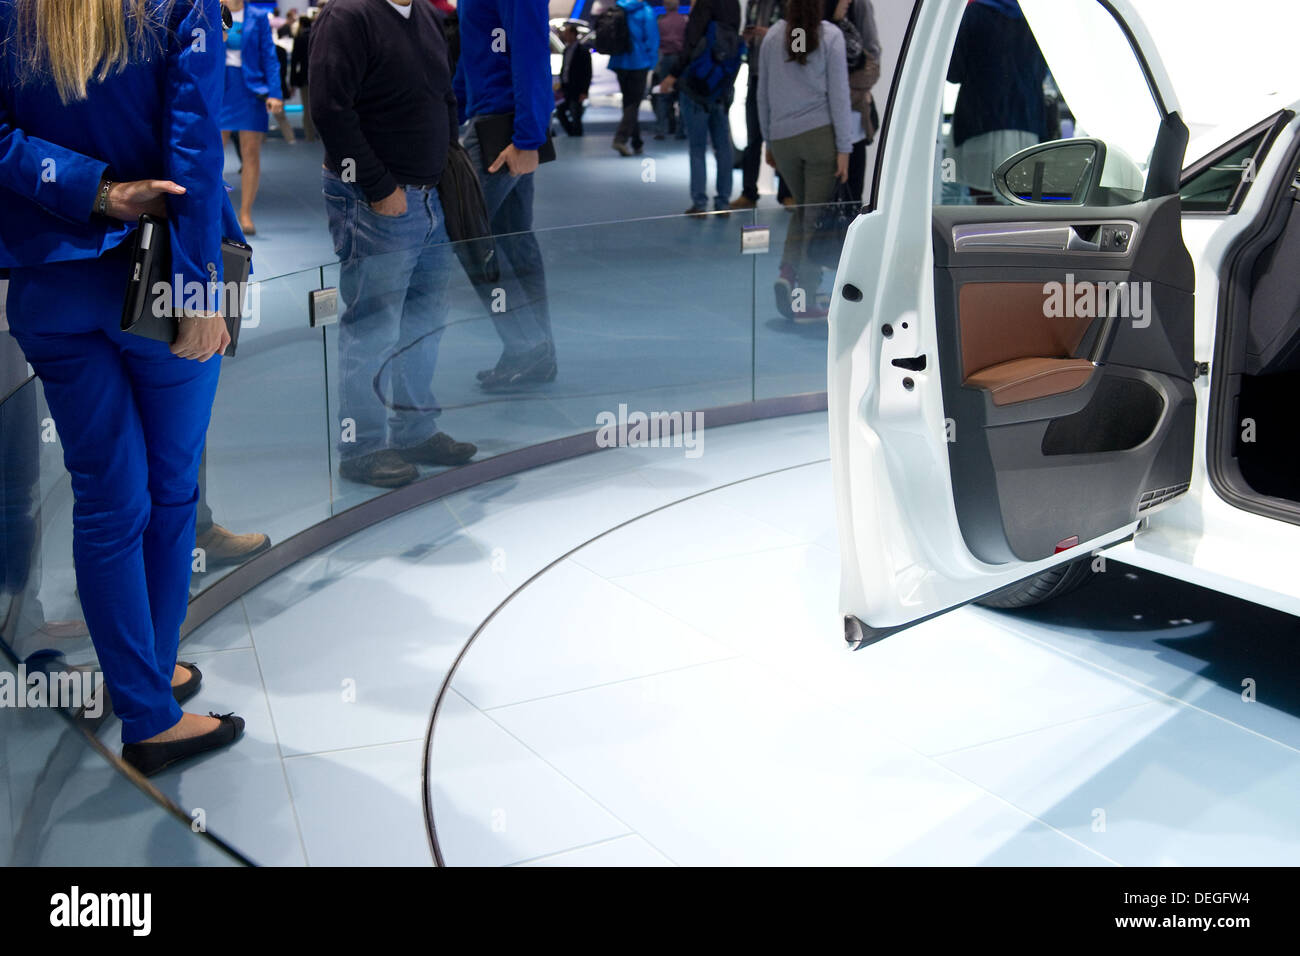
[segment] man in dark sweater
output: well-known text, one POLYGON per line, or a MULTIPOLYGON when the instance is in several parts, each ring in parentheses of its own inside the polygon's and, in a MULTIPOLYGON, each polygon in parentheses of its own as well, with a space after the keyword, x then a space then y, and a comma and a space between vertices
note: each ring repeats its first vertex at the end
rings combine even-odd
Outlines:
POLYGON ((466 462, 476 453, 475 445, 456 441, 437 429, 438 406, 431 387, 442 329, 448 317, 448 290, 453 258, 437 188, 457 126, 457 110, 444 37, 433 6, 421 0, 332 0, 319 14, 312 28, 310 63, 312 117, 326 150, 323 185, 332 239, 341 263, 339 291, 344 308, 339 332, 339 474, 345 479, 392 488, 418 478, 418 465, 454 465, 466 462))
MULTIPOLYGON (((728 113, 734 98, 734 89, 728 85, 708 100, 699 99, 689 88, 682 89, 680 99, 681 114, 689 139, 691 206, 685 211, 689 216, 707 211, 706 151, 711 140, 716 164, 716 188, 714 210, 729 211, 733 176, 733 148, 728 113)), ((702 54, 709 25, 717 22, 719 31, 724 29, 738 36, 741 20, 739 0, 696 0, 691 5, 686 27, 683 52, 676 65, 660 83, 660 93, 670 94, 677 88, 679 79, 695 57, 702 54)))

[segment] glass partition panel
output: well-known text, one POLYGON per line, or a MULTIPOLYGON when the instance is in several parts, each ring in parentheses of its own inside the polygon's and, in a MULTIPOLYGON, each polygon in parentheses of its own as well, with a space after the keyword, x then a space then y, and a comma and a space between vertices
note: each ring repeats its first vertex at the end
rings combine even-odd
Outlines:
POLYGON ((308 295, 321 286, 320 268, 250 283, 236 354, 224 358, 200 479, 198 539, 193 590, 208 586, 250 555, 223 534, 264 534, 273 545, 330 516, 331 484, 325 428, 326 386, 321 331, 309 327, 308 295))
MULTIPOLYGON (((741 228, 754 222, 751 214, 672 217, 545 230, 495 239, 503 273, 497 281, 472 283, 455 255, 465 244, 434 257, 448 277, 436 284, 407 279, 414 271, 403 254, 386 254, 325 270, 326 283, 338 276, 342 319, 325 331, 336 482, 335 512, 404 482, 399 462, 366 470, 365 458, 386 449, 411 447, 439 430, 478 447, 478 459, 595 429, 610 415, 685 411, 749 401, 753 394, 751 312, 754 258, 741 253, 741 228), (521 371, 520 381, 483 381, 481 376, 497 366, 509 348, 521 371), (550 325, 554 354, 546 356, 544 327, 550 325)), ((421 462, 421 475, 441 467, 421 462)))
POLYGON ((769 252, 756 257, 754 323, 755 393, 756 399, 825 391, 828 335, 827 310, 847 227, 835 204, 758 208, 756 224, 769 230, 769 252))

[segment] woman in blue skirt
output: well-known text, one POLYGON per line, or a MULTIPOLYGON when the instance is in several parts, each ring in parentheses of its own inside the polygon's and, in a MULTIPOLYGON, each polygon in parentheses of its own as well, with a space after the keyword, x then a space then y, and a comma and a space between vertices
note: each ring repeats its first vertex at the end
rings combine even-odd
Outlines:
POLYGON ((220 123, 224 142, 233 133, 237 133, 239 150, 242 163, 240 186, 239 222, 246 236, 254 235, 256 231, 252 219, 252 209, 260 181, 260 158, 262 142, 268 129, 268 114, 282 111, 280 70, 269 19, 264 12, 247 6, 243 0, 225 0, 233 22, 226 36, 224 95, 220 123))

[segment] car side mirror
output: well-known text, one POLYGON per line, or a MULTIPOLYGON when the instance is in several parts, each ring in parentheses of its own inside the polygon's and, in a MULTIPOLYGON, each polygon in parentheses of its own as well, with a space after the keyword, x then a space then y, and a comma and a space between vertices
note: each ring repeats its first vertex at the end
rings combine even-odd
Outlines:
POLYGON ((1086 205, 1099 186, 1106 155, 1106 146, 1100 139, 1081 139, 1053 140, 1032 146, 1009 157, 994 172, 994 186, 1001 197, 1010 203, 1022 205, 1086 205))

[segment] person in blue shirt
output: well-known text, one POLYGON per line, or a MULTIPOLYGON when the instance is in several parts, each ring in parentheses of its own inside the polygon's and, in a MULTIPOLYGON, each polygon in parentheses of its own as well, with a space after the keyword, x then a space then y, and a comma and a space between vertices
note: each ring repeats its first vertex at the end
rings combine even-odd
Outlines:
POLYGON ((646 92, 647 72, 657 64, 659 48, 659 33, 657 19, 651 7, 643 0, 618 0, 618 6, 624 10, 629 36, 629 49, 625 52, 613 54, 609 60, 609 67, 617 74, 622 100, 622 116, 613 140, 613 148, 624 157, 642 153, 643 146, 639 118, 639 111, 646 92))
POLYGON ((281 73, 272 30, 267 13, 246 5, 244 0, 225 0, 233 21, 225 39, 225 72, 220 124, 224 138, 237 134, 241 164, 239 222, 246 236, 256 235, 252 211, 260 181, 260 158, 262 145, 269 127, 268 113, 283 114, 281 73))
POLYGON ((224 61, 219 0, 84 0, 60 9, 45 0, 0 0, 0 268, 11 269, 7 313, 11 331, 40 380, 59 436, 74 495, 73 551, 82 609, 122 728, 123 758, 145 774, 236 740, 244 728, 240 717, 182 713, 179 703, 196 693, 201 674, 177 659, 179 630, 187 609, 199 463, 228 332, 220 312, 221 240, 242 238, 221 177, 223 154, 218 126, 224 61), (169 219, 171 269, 191 303, 172 346, 120 331, 131 231, 142 213, 169 219))
POLYGON ((531 389, 556 379, 557 361, 548 304, 545 273, 540 248, 532 231, 534 175, 539 163, 539 149, 547 142, 554 102, 551 72, 547 5, 537 0, 460 0, 458 6, 461 52, 454 81, 460 121, 471 123, 463 142, 479 174, 500 258, 501 276, 496 286, 477 289, 504 346, 496 367, 478 372, 479 386, 490 393, 531 389), (478 123, 496 124, 512 122, 511 140, 493 156, 484 154, 478 123))

